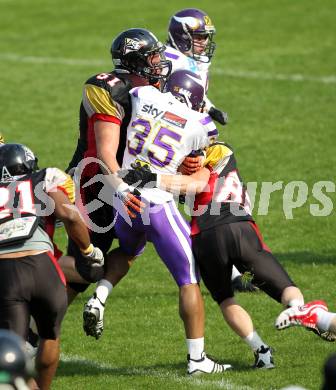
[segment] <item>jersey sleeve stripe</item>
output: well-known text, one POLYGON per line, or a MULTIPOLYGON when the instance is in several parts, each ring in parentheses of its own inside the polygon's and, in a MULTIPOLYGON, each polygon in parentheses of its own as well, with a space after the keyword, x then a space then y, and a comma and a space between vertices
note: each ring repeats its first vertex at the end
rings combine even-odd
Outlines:
POLYGON ((213 130, 208 132, 208 136, 210 137, 219 135, 218 134, 218 132, 217 128, 213 130))
POLYGON ((122 106, 117 102, 113 100, 109 92, 102 88, 89 84, 84 87, 83 94, 83 104, 86 111, 89 117, 95 114, 101 114, 110 115, 119 118, 122 120, 125 114, 122 106))
POLYGON ((92 119, 95 121, 101 120, 102 121, 115 123, 119 125, 121 124, 121 120, 118 118, 114 116, 103 114, 97 113, 93 115, 92 119))
POLYGON ((177 59, 180 57, 179 55, 171 53, 168 53, 166 50, 165 55, 168 59, 169 58, 176 60, 177 59))
POLYGON ((131 93, 134 97, 138 97, 138 95, 139 87, 132 89, 131 93))
POLYGON ((206 125, 212 121, 212 118, 209 116, 207 116, 203 118, 200 120, 200 122, 202 125, 206 125))

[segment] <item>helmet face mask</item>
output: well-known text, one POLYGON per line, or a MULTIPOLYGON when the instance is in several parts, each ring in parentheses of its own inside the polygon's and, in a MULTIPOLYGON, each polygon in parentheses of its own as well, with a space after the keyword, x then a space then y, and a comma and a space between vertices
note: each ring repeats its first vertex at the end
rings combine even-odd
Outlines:
POLYGON ((202 85, 202 81, 201 77, 194 73, 190 71, 184 70, 179 70, 172 73, 166 84, 164 88, 164 92, 171 92, 175 97, 175 98, 184 103, 190 108, 196 111, 202 111, 204 104, 204 89, 202 85))
POLYGON ((0 179, 2 180, 9 179, 13 176, 23 175, 34 172, 39 168, 37 164, 38 160, 30 149, 24 145, 20 144, 4 144, 0 146, 0 179))
POLYGON ((128 73, 135 74, 148 80, 150 84, 154 84, 160 81, 164 81, 169 77, 171 70, 171 62, 165 58, 164 52, 165 47, 152 33, 147 30, 138 28, 134 28, 125 31, 119 34, 114 40, 111 47, 112 60, 115 66, 115 71, 118 73, 128 73))
POLYGON ((209 17, 207 14, 200 10, 191 8, 180 11, 173 15, 170 21, 168 29, 168 43, 176 49, 200 62, 210 62, 215 50, 216 45, 213 40, 216 30, 209 17), (203 44, 200 44, 200 37, 203 37, 203 44))

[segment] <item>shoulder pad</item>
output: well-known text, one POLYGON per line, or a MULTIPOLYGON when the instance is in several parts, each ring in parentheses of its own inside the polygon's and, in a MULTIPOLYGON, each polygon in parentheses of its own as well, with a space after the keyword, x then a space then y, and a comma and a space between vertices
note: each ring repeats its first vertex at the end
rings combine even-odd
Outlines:
POLYGON ((98 87, 104 89, 111 95, 112 99, 123 106, 128 104, 129 100, 129 92, 132 87, 128 79, 124 78, 120 75, 116 75, 113 71, 108 73, 101 73, 93 76, 87 80, 85 84, 93 85, 98 87))

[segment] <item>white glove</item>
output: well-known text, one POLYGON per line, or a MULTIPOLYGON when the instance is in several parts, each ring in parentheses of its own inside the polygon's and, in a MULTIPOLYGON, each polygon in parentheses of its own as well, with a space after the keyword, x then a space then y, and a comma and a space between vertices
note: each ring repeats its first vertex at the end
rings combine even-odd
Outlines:
POLYGON ((141 202, 141 200, 137 198, 137 196, 141 196, 141 193, 135 188, 123 182, 122 182, 115 191, 115 195, 120 199, 123 204, 128 215, 132 218, 136 218, 136 216, 135 212, 136 212, 140 213, 145 205, 141 202))
POLYGON ((104 264, 104 256, 102 251, 98 247, 94 247, 91 243, 89 247, 85 252, 82 252, 83 256, 92 262, 92 266, 94 267, 103 266, 104 264))

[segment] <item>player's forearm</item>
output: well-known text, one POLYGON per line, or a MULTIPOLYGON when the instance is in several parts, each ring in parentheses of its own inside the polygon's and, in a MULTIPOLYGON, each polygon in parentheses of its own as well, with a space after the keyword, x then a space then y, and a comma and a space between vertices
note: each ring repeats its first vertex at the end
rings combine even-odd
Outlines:
POLYGON ((81 218, 78 212, 78 217, 79 218, 75 217, 72 219, 68 219, 63 221, 66 231, 69 236, 77 245, 82 252, 83 252, 89 247, 91 242, 89 234, 86 226, 84 222, 81 218))
POLYGON ((70 202, 69 198, 66 196, 62 190, 57 189, 56 191, 50 192, 48 194, 53 201, 55 206, 54 213, 58 219, 60 219, 64 224, 67 234, 71 237, 81 250, 84 250, 88 248, 90 244, 90 239, 87 227, 86 226, 76 206, 70 202))
POLYGON ((158 175, 157 183, 158 187, 162 189, 173 193, 174 194, 200 193, 206 188, 208 181, 209 177, 209 173, 208 169, 204 168, 194 174, 189 176, 185 175, 158 175))

